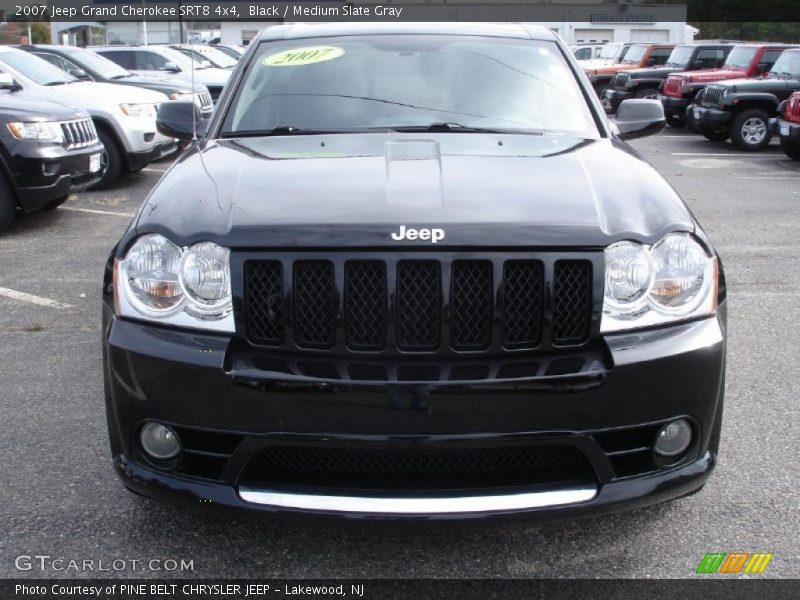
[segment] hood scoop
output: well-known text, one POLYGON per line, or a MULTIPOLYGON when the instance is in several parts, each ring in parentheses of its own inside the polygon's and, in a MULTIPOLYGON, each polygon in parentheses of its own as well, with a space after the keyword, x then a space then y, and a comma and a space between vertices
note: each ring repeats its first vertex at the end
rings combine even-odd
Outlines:
POLYGON ((393 140, 385 142, 386 172, 386 194, 388 205, 412 209, 433 209, 444 206, 440 148, 438 142, 431 140, 393 140))

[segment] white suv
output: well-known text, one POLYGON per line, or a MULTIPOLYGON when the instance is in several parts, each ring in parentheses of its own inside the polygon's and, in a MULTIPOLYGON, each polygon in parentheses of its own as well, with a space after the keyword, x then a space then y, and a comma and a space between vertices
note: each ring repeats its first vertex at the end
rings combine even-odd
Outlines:
POLYGON ((123 171, 136 171, 152 161, 176 151, 178 147, 175 139, 167 137, 157 132, 155 120, 158 106, 169 99, 164 93, 134 87, 103 83, 80 81, 33 54, 18 49, 0 46, 0 71, 10 74, 15 82, 10 92, 15 96, 30 98, 32 103, 44 100, 84 109, 90 114, 95 124, 99 138, 106 150, 101 167, 101 178, 91 189, 100 189, 116 181, 123 171))

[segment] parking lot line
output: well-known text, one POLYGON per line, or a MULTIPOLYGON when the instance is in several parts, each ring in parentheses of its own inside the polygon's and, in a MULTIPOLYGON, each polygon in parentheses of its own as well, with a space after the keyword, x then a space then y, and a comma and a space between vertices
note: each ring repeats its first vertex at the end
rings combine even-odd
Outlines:
POLYGON ((163 173, 168 169, 162 169, 150 168, 146 167, 139 170, 142 172, 148 172, 163 173))
POLYGON ((63 210, 95 214, 110 215, 131 218, 134 216, 134 213, 126 213, 109 211, 94 209, 89 209, 73 207, 62 206, 58 209, 63 210))
POLYGON ((71 308, 72 305, 60 302, 46 298, 14 290, 8 288, 0 287, 0 296, 3 296, 14 299, 27 302, 41 306, 60 309, 71 308))

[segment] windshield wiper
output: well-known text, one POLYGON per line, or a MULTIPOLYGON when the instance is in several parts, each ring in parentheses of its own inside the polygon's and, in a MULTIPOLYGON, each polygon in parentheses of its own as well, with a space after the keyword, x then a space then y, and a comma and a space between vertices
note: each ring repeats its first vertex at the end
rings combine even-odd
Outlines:
POLYGON ((43 84, 41 85, 48 86, 52 86, 63 85, 69 83, 73 83, 70 81, 51 81, 43 84))
POLYGON ((328 134, 351 133, 362 133, 366 130, 348 129, 304 129, 292 126, 279 126, 271 129, 232 131, 223 132, 220 137, 226 138, 263 137, 291 135, 313 135, 328 134))
POLYGON ((131 74, 119 74, 111 77, 109 78, 112 80, 117 80, 127 78, 131 76, 131 74))
POLYGON ((402 132, 436 132, 440 131, 449 132, 474 133, 505 133, 506 131, 495 129, 474 127, 452 122, 443 122, 439 123, 433 123, 424 125, 391 126, 386 128, 391 131, 402 132))

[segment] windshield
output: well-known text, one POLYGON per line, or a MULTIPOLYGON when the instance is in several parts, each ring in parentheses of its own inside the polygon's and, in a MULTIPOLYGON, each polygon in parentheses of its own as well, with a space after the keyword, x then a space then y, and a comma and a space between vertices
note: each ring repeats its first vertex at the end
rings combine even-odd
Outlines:
POLYGON ((670 66, 683 67, 687 66, 693 54, 695 48, 692 46, 676 46, 670 55, 665 66, 670 66))
POLYGON ((614 59, 617 55, 622 44, 606 44, 602 49, 599 58, 604 59, 614 59))
POLYGON ((96 72, 101 78, 108 79, 120 79, 131 75, 131 73, 112 61, 89 50, 85 50, 76 48, 67 52, 69 59, 76 63, 87 71, 96 72))
POLYGON ((800 52, 794 51, 784 51, 777 59, 770 72, 771 75, 786 76, 791 76, 796 78, 800 78, 800 52))
POLYGON ((39 85, 55 85, 73 82, 78 80, 43 59, 30 53, 20 50, 10 50, 8 51, 0 52, 0 60, 4 63, 39 85))
POLYGON ((758 50, 756 47, 738 46, 733 48, 723 66, 723 68, 727 68, 743 70, 748 68, 752 62, 758 50))
POLYGON ((198 59, 196 60, 183 52, 170 48, 162 47, 158 47, 158 52, 162 54, 168 61, 175 63, 185 71, 189 71, 193 68, 197 70, 209 68, 207 64, 203 64, 199 61, 204 59, 198 59))
POLYGON ((196 48, 198 47, 192 47, 191 49, 201 56, 200 57, 207 60, 217 67, 222 68, 233 68, 238 62, 223 52, 214 48, 208 47, 196 48))
POLYGON ((575 78, 555 43, 468 36, 386 36, 329 37, 306 41, 262 42, 251 62, 225 120, 223 134, 271 132, 378 130, 427 127, 450 131, 474 128, 543 133, 547 132, 570 133, 580 137, 595 138, 599 135, 588 107, 575 78))
POLYGON ((648 46, 644 45, 634 45, 630 47, 625 55, 625 59, 623 62, 630 64, 639 64, 643 58, 647 50, 648 46))

